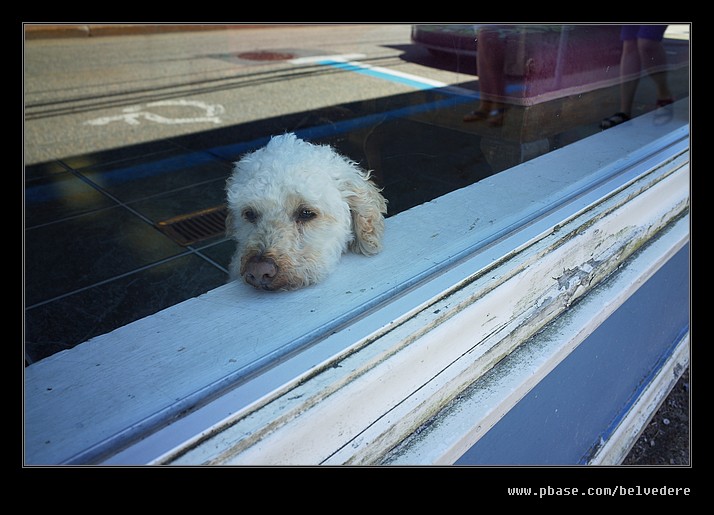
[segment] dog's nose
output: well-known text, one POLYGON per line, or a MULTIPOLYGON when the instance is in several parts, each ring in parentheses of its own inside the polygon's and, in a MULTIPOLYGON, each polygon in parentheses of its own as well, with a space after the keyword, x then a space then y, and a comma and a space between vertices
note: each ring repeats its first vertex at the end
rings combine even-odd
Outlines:
POLYGON ((245 280, 254 287, 262 289, 269 289, 278 271, 278 267, 272 258, 256 258, 252 259, 247 263, 245 273, 245 280))

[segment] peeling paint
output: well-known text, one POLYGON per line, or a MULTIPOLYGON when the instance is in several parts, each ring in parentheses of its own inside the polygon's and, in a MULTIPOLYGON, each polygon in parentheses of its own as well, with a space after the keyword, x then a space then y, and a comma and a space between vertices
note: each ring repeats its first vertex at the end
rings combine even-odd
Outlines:
MULTIPOLYGON (((362 342, 357 342, 351 351, 319 366, 291 387, 230 424, 235 438, 230 444, 223 444, 227 435, 222 432, 203 442, 204 449, 217 442, 225 449, 213 454, 212 462, 224 462, 240 456, 242 452, 269 453, 276 460, 280 460, 279 450, 262 440, 290 448, 290 440, 306 433, 315 438, 315 460, 324 463, 374 463, 400 442, 439 422, 436 417, 473 383, 586 294, 620 267, 621 263, 649 241, 670 222, 684 214, 689 200, 680 200, 666 179, 644 177, 568 221, 559 223, 550 232, 472 274, 407 317, 391 324, 362 342), (396 379, 403 376, 405 384, 423 376, 422 386, 411 386, 402 394, 394 387, 396 379), (339 425, 330 428, 321 416, 329 405, 335 408, 329 413, 339 425), (372 392, 369 404, 359 401, 366 391, 372 392), (308 428, 323 434, 323 440, 314 436, 308 428)), ((682 180, 674 183, 681 189, 682 180)))

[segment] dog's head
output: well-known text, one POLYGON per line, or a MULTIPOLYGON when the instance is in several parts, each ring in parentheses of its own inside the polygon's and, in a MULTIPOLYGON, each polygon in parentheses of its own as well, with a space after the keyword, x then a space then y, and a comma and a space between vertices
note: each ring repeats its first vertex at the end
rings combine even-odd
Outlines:
POLYGON ((234 172, 227 182, 228 219, 226 224, 229 235, 237 241, 237 250, 231 265, 231 277, 242 276, 247 283, 264 290, 291 290, 321 281, 333 270, 341 255, 348 247, 356 252, 368 255, 380 252, 386 209, 386 201, 364 171, 354 162, 338 154, 329 146, 312 144, 299 139, 293 133, 271 138, 267 146, 246 155, 235 164, 234 172))

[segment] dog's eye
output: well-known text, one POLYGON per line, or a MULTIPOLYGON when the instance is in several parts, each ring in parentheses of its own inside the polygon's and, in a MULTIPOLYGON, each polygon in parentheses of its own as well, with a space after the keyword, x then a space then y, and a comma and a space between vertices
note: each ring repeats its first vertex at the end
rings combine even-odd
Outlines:
POLYGON ((254 210, 250 209, 245 209, 242 213, 243 218, 248 222, 250 223, 254 223, 257 221, 258 217, 257 213, 254 210))
POLYGON ((309 221, 313 219, 317 216, 317 213, 308 208, 300 208, 296 214, 296 220, 303 223, 309 221))

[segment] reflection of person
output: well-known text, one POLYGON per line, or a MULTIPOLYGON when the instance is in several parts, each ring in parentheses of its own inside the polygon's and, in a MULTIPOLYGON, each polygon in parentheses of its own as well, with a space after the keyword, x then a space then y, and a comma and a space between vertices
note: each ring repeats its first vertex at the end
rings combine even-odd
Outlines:
POLYGON ((671 119, 673 98, 668 85, 666 66, 667 58, 662 41, 667 25, 627 25, 622 28, 621 37, 623 44, 620 66, 621 88, 620 111, 601 121, 601 129, 607 129, 629 120, 632 116, 632 108, 641 70, 645 70, 655 83, 657 97, 655 119, 655 123, 665 123, 671 119))
POLYGON ((479 28, 477 35, 477 72, 479 77, 480 99, 480 105, 478 109, 467 114, 463 118, 463 122, 469 122, 486 120, 493 126, 502 124, 505 108, 502 101, 505 89, 504 65, 505 61, 506 33, 503 26, 488 26, 479 28))

